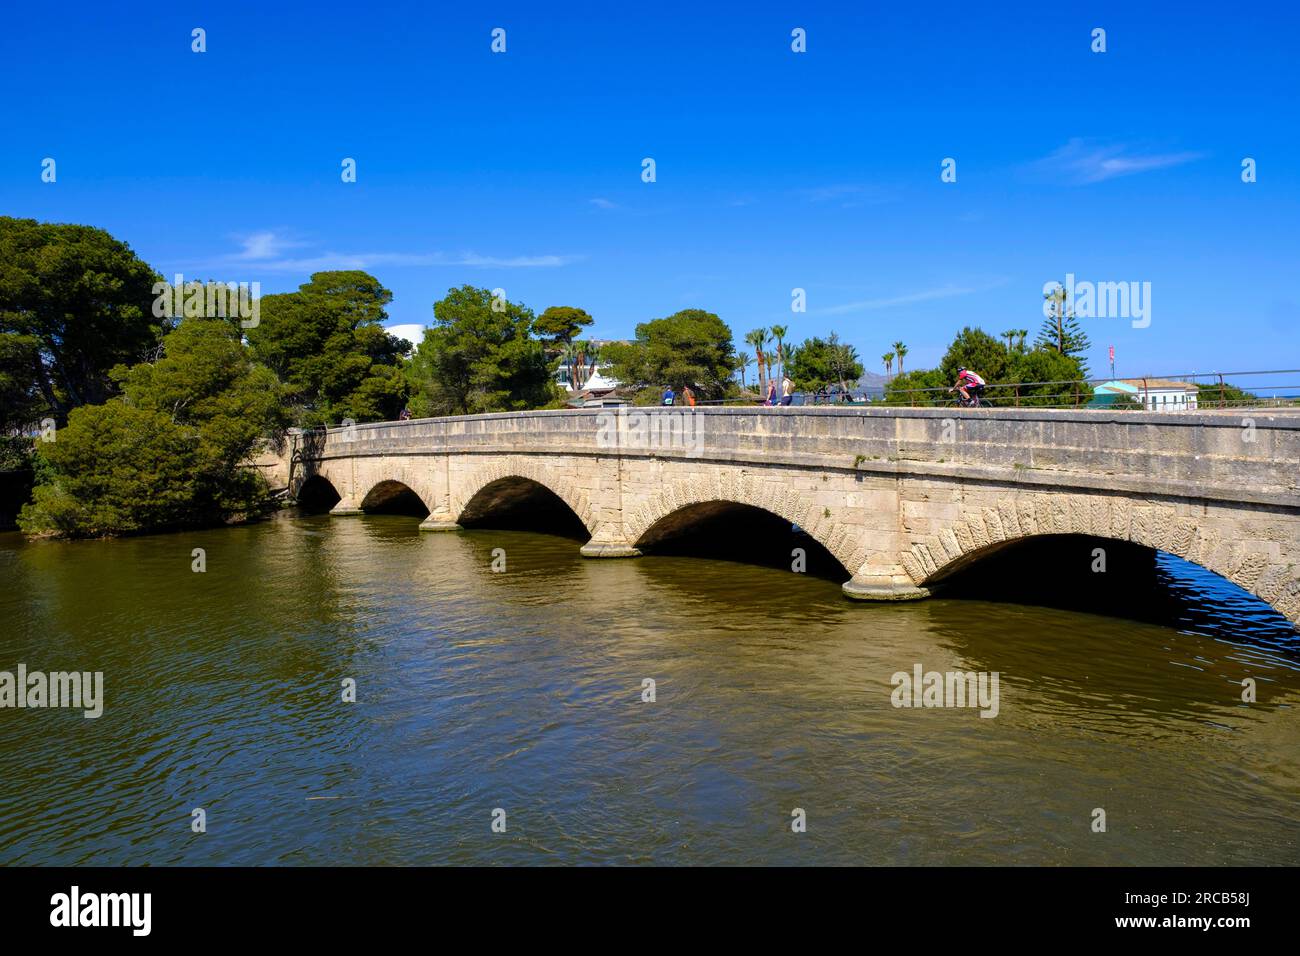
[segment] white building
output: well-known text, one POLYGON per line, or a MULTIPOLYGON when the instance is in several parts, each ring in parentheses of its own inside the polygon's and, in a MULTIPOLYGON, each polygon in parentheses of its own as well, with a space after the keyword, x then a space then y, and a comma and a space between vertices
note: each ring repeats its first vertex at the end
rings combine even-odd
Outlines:
POLYGON ((1109 405, 1123 396, 1139 402, 1149 411, 1177 411, 1197 409, 1199 390, 1196 384, 1165 379, 1149 378, 1117 380, 1103 383, 1094 388, 1095 396, 1090 405, 1099 406, 1109 405))

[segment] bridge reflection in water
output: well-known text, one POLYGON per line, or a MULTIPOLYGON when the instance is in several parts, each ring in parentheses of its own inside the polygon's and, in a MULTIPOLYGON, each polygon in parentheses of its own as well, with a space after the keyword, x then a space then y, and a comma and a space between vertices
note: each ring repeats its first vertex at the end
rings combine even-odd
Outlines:
MULTIPOLYGON (((717 534, 753 536, 760 511, 802 531, 825 574, 842 568, 844 593, 867 601, 925 598, 980 561, 1022 541, 1083 537, 1166 552, 1212 571, 1265 601, 1294 623, 1300 614, 1300 417, 1254 411, 1245 424, 1226 414, 994 409, 961 411, 858 407, 800 409, 645 409, 643 416, 690 416, 690 446, 646 447, 603 411, 581 410, 473 416, 357 426, 320 433, 294 447, 293 468, 270 461, 305 502, 338 499, 330 513, 339 516, 396 510, 426 515, 420 527, 439 531, 529 520, 585 540, 581 553, 591 557, 634 557, 645 551, 671 549, 687 526, 700 523, 717 534)), ((1066 588, 1085 593, 1092 569, 1065 559, 1054 563, 1066 588)))

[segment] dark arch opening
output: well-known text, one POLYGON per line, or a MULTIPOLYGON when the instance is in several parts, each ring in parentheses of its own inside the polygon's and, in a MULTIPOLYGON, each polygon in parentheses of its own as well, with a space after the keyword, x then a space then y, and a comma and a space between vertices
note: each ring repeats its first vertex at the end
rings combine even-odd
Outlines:
POLYGON ((1296 627, 1266 602, 1215 573, 1177 556, 1127 541, 1072 534, 1032 536, 973 553, 944 578, 940 597, 1028 604, 1135 620, 1232 639, 1253 638, 1300 648, 1296 627))
POLYGON ((802 549, 806 560, 806 574, 840 583, 848 580, 852 575, 822 544, 787 520, 758 507, 729 501, 709 501, 686 506, 662 518, 644 532, 635 546, 647 554, 702 557, 790 570, 795 560, 794 549, 802 549))
POLYGON ((327 512, 342 498, 329 480, 319 475, 311 475, 304 480, 299 487, 296 498, 299 508, 306 513, 315 514, 327 512))
POLYGON ((517 476, 510 476, 489 483, 479 490, 466 505, 457 521, 464 528, 524 530, 557 535, 585 542, 590 538, 590 534, 578 515, 556 494, 538 482, 517 476))
POLYGON ((401 482, 393 480, 386 480, 378 483, 368 492, 360 505, 361 510, 369 514, 384 514, 407 515, 423 518, 429 514, 429 510, 417 494, 408 486, 401 482))

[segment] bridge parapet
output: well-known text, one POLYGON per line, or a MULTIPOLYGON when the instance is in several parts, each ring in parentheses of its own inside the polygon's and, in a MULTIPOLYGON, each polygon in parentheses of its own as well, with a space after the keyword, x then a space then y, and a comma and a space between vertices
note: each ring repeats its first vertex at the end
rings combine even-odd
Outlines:
POLYGON ((1007 481, 1034 486, 1062 486, 1221 500, 1300 504, 1300 416, 1254 411, 1247 414, 1032 410, 1028 409, 800 408, 650 408, 625 410, 622 417, 624 438, 637 427, 653 428, 689 415, 695 439, 690 446, 613 440, 619 410, 597 409, 526 412, 429 419, 329 429, 321 459, 396 455, 503 454, 650 457, 763 466, 773 464, 903 476, 914 475, 1007 481), (635 416, 643 416, 648 425, 635 425, 635 416))

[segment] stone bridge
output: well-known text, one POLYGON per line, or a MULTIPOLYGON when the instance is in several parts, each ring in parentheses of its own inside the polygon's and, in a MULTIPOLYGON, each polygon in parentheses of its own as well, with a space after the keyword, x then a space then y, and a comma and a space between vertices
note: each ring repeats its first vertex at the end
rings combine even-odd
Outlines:
POLYGON ((1136 543, 1194 561, 1262 598, 1293 622, 1300 622, 1300 418, 1285 411, 1175 413, 1089 410, 710 407, 536 411, 352 426, 293 437, 288 482, 293 493, 326 480, 339 496, 335 516, 380 509, 398 493, 417 496, 429 513, 421 528, 454 531, 503 509, 559 499, 587 529, 586 557, 629 557, 718 510, 750 505, 798 525, 844 566, 845 593, 854 598, 889 600, 925 597, 955 571, 1013 541, 1041 535, 1085 535, 1136 543))

